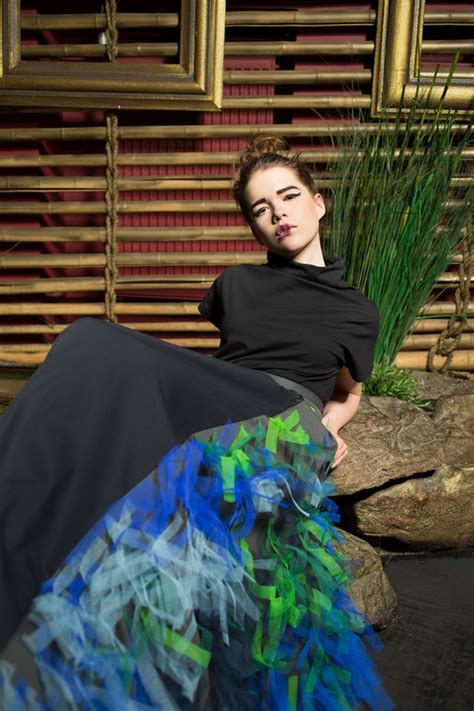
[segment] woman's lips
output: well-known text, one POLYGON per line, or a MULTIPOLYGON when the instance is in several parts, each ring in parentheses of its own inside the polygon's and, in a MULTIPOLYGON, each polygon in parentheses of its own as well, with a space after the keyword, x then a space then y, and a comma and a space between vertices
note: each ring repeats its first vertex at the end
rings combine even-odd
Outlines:
POLYGON ((288 236, 288 235, 295 226, 293 225, 285 224, 281 224, 277 229, 276 233, 279 238, 288 236))

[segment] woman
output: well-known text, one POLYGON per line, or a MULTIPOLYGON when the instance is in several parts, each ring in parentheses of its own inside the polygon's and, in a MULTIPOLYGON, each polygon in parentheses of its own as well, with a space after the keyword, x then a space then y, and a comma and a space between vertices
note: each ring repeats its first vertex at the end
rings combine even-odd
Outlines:
POLYGON ((382 688, 363 640, 378 644, 375 636, 346 593, 351 568, 337 546, 336 507, 327 496, 335 491, 327 475, 347 453, 338 431, 356 413, 362 382, 369 374, 378 324, 376 306, 343 280, 343 261, 322 255, 318 227, 325 206, 303 164, 278 152, 282 146, 276 139, 255 139, 244 155, 234 191, 257 240, 269 249, 266 266, 229 268, 216 279, 200 306, 201 313, 221 328, 221 346, 211 359, 119 326, 85 318, 68 327, 3 419, 0 430, 2 555, 1 564, 0 708, 24 709, 255 709, 392 709, 382 688))

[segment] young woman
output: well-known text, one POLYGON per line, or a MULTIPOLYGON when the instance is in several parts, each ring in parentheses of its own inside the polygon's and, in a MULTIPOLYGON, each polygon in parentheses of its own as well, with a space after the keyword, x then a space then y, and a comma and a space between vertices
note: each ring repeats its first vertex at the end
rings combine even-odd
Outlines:
POLYGON ((365 644, 379 641, 347 595, 351 566, 340 551, 330 471, 347 453, 338 431, 358 410, 362 381, 369 376, 378 325, 376 306, 343 280, 344 260, 322 254, 318 228, 325 206, 304 165, 280 153, 282 146, 276 139, 255 139, 244 154, 234 191, 257 240, 269 250, 267 265, 231 267, 218 277, 200 305, 201 312, 221 329, 221 346, 211 359, 128 329, 93 319, 81 319, 64 331, 0 424, 0 610, 0 707, 7 709, 325 709, 391 709, 365 644))

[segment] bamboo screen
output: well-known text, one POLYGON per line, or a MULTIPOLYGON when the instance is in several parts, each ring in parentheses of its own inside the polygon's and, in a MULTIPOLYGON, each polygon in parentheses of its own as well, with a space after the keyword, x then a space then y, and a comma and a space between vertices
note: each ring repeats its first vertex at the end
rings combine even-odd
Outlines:
MULTIPOLYGON (((75 319, 85 316, 106 318, 183 346, 209 353, 220 343, 217 330, 198 315, 197 304, 217 274, 231 264, 262 264, 266 255, 250 234, 233 202, 230 187, 236 156, 250 135, 260 131, 284 135, 314 168, 322 193, 330 187, 327 164, 337 158, 329 137, 335 131, 349 131, 354 120, 369 122, 377 2, 354 2, 339 6, 287 2, 271 4, 256 1, 227 3, 223 111, 203 111, 64 111, 2 110, 0 134, 0 192, 2 223, 0 230, 0 363, 39 364, 57 335, 75 319)), ((25 10, 22 23, 27 56, 53 57, 57 47, 73 42, 76 59, 90 42, 81 29, 91 22, 92 4, 81 5, 82 19, 71 37, 71 16, 54 14, 57 4, 38 1, 25 10)), ((397 365, 425 369, 428 349, 435 344, 454 308, 454 292, 459 282, 459 256, 453 256, 452 265, 435 286, 436 302, 425 308, 397 358, 397 365), (435 313, 443 318, 422 319, 435 313)), ((467 38, 462 62, 468 63, 474 17, 474 3, 457 4, 450 12, 449 32, 440 3, 426 5, 425 24, 435 37, 424 47, 423 62, 451 62, 453 46, 461 36, 467 38)), ((450 367, 474 371, 473 305, 450 367)), ((130 38, 143 20, 136 14, 124 20, 130 38)), ((153 26, 153 15, 147 15, 148 28, 153 26)))

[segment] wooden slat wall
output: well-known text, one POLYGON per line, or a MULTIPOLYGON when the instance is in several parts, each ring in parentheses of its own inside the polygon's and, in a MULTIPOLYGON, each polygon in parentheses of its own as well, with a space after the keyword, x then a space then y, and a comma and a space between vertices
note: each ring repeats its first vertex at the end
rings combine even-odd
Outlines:
MULTIPOLYGON (((233 263, 259 264, 266 256, 249 231, 232 200, 231 185, 237 153, 257 130, 285 135, 315 169, 322 192, 331 185, 325 169, 337 156, 328 139, 335 130, 348 131, 355 114, 364 122, 364 111, 370 107, 376 3, 353 2, 330 10, 305 8, 303 3, 280 3, 285 11, 256 0, 245 4, 228 2, 223 111, 219 112, 118 112, 119 218, 115 317, 118 322, 190 348, 211 352, 220 342, 217 330, 198 316, 197 303, 218 273, 233 263)), ((20 364, 41 363, 57 334, 79 316, 105 316, 105 115, 101 112, 34 112, 23 110, 1 114, 0 148, 0 362, 20 364)), ((454 306, 458 257, 453 258, 452 267, 440 277, 433 292, 443 296, 424 310, 398 356, 397 365, 425 369, 427 352, 447 323, 454 306)), ((24 16, 23 31, 39 31, 49 41, 24 46, 23 56, 28 59, 71 50, 59 50, 51 38, 67 22, 75 22, 76 29, 94 27, 94 16, 48 16, 24 16)), ((423 50, 426 67, 436 56, 445 63, 460 42, 458 30, 448 31, 442 6, 427 4, 426 25, 444 28, 440 39, 425 40, 423 50)), ((469 318, 451 365, 454 369, 474 370, 474 306, 471 302, 469 318)), ((474 3, 450 11, 452 27, 474 27, 474 3)), ((176 27, 174 13, 158 13, 136 19, 146 26, 176 27)), ((166 56, 164 47, 155 49, 155 56, 166 56)), ((465 52, 473 51, 467 38, 465 52)))

